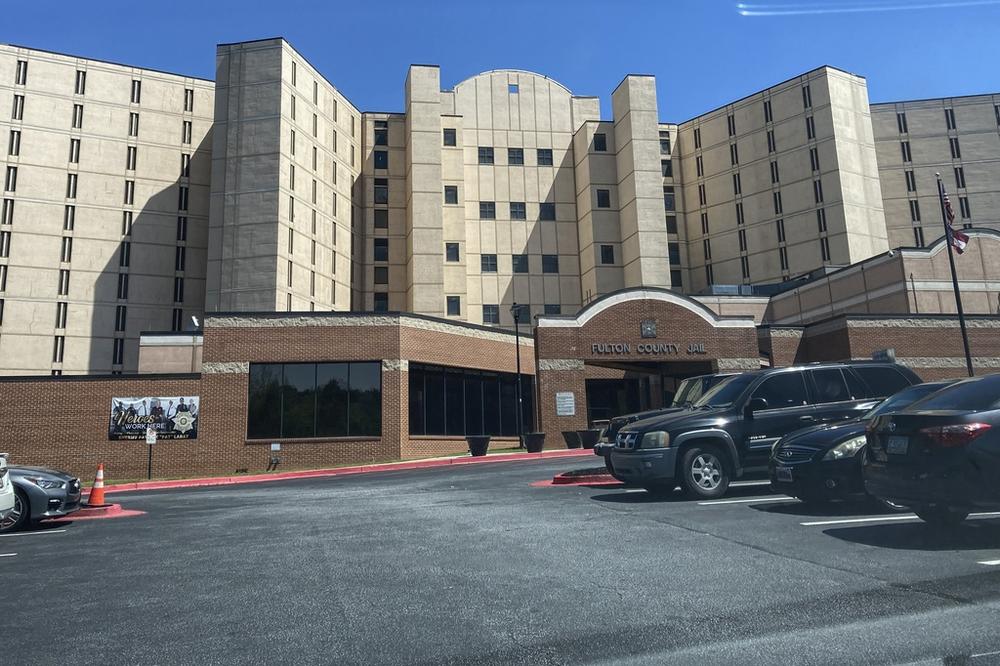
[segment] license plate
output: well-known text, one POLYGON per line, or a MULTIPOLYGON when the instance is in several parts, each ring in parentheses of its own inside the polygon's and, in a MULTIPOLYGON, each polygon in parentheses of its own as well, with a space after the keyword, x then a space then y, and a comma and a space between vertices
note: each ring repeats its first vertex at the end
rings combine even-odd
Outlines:
POLYGON ((904 436, 890 436, 887 443, 886 450, 888 454, 905 455, 908 451, 908 437, 904 436))
POLYGON ((793 481, 792 469, 787 467, 776 467, 776 477, 778 481, 791 482, 793 481))

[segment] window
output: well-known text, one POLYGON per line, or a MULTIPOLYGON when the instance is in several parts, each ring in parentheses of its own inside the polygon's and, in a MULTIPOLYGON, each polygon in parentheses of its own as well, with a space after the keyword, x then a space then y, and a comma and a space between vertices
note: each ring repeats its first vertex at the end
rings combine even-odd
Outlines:
POLYGON ((897 112, 897 124, 898 130, 900 134, 904 134, 908 133, 907 119, 906 118, 905 112, 897 112))
POLYGON ((187 211, 189 203, 189 187, 185 186, 180 186, 179 188, 178 209, 182 211, 187 211))
POLYGON ((948 130, 956 130, 956 124, 955 117, 953 109, 949 108, 944 110, 946 125, 948 130))
POLYGON ((855 396, 860 398, 864 395, 853 396, 846 383, 841 369, 832 368, 830 369, 822 369, 809 371, 815 391, 815 403, 828 403, 852 400, 855 396))
POLYGON ((128 135, 132 137, 137 137, 139 129, 139 114, 132 111, 129 115, 129 124, 128 135))
POLYGON ((731 165, 735 166, 739 164, 739 159, 738 148, 737 144, 733 143, 730 147, 731 165))
POLYGON ((388 294, 384 292, 374 293, 373 308, 374 312, 387 312, 389 309, 388 294))
POLYGON ((820 239, 821 252, 822 260, 825 262, 830 261, 831 256, 830 252, 829 243, 829 239, 824 237, 820 239))
MULTIPOLYGON (((5 291, 7 284, 7 277, 8 265, 4 264, 0 266, 0 291, 5 291)), ((67 279, 67 288, 68 286, 68 277, 67 279)))
POLYGON ((772 184, 776 184, 780 182, 780 178, 779 169, 777 161, 771 161, 770 166, 771 180, 772 184))
POLYGON ((130 267, 130 257, 131 243, 127 241, 123 241, 120 245, 119 254, 119 267, 130 267))
POLYGON ((545 304, 543 307, 543 311, 545 315, 561 315, 561 304, 545 304))
POLYGON ((482 306, 483 314, 483 324, 499 324, 499 305, 493 304, 485 304, 482 306))
POLYGON ((374 228, 388 228, 388 215, 389 211, 386 209, 374 209, 374 228))
POLYGON ((742 225, 745 223, 743 202, 737 202, 735 205, 737 225, 742 225))
POLYGON ((916 183, 914 173, 912 170, 906 170, 905 173, 906 187, 908 192, 915 192, 917 188, 916 187, 916 183))
POLYGON ((806 404, 806 398, 807 394, 804 383, 802 373, 793 371, 794 372, 782 372, 771 376, 766 379, 753 390, 752 399, 763 399, 767 404, 766 409, 778 409, 798 406, 806 404))
POLYGON ((374 145, 379 146, 388 146, 388 120, 374 120, 374 145))
MULTIPOLYGON (((606 134, 602 133, 595 133, 593 137, 593 148, 594 152, 607 152, 607 145, 606 134)), ((662 153, 662 147, 661 150, 662 153)))
POLYGON ((596 189, 597 207, 599 208, 610 208, 610 191, 605 189, 596 189))
POLYGON ((556 209, 554 203, 543 203, 545 202, 539 204, 539 220, 544 221, 552 221, 556 220, 556 209))
POLYGON ((707 238, 703 240, 703 252, 705 260, 711 260, 712 256, 711 251, 711 239, 707 238))
POLYGON ((519 92, 519 85, 516 83, 509 83, 508 86, 508 93, 511 94, 518 94, 519 92))
POLYGON ((443 146, 456 146, 457 142, 456 129, 452 128, 443 128, 443 146))
POLYGON ((296 170, 295 165, 289 165, 289 189, 294 191, 296 186, 296 170))
POLYGON ((444 204, 458 204, 458 190, 457 186, 453 185, 445 185, 444 188, 444 204))
POLYGON ((824 199, 823 191, 822 182, 821 180, 816 180, 813 182, 814 188, 814 194, 815 204, 823 203, 824 199))
POLYGON ((175 277, 174 282, 174 302, 183 302, 184 298, 184 277, 175 277))
POLYGON ((693 133, 694 137, 694 142, 696 150, 701 148, 701 135, 700 128, 695 128, 693 133))
POLYGON ((702 212, 700 216, 702 234, 709 234, 709 220, 707 212, 702 212))
POLYGON ((446 311, 448 316, 461 316, 460 296, 446 296, 446 311))
POLYGON ((388 179, 380 178, 374 178, 374 203, 379 204, 388 204, 388 179))
POLYGON ((959 141, 958 137, 953 137, 949 139, 952 159, 961 159, 961 153, 959 141))
MULTIPOLYGON (((126 154, 126 170, 135 170, 137 157, 137 148, 133 146, 128 146, 126 154)), ((73 153, 72 144, 73 139, 71 141, 71 162, 74 161, 72 158, 73 153)))
POLYGON ((374 272, 374 284, 379 285, 383 285, 388 284, 388 267, 382 266, 377 266, 373 268, 374 272))
POLYGON ((496 206, 495 202, 489 201, 481 201, 479 204, 479 215, 480 219, 496 219, 496 206))
POLYGON ((8 155, 15 156, 19 156, 21 133, 19 130, 11 130, 9 136, 8 155))
POLYGON ((296 98, 293 93, 290 97, 290 116, 292 120, 296 120, 296 98))
POLYGON ((782 214, 783 210, 781 191, 777 192, 773 192, 773 199, 774 211, 776 215, 782 214))
POLYGON ((668 247, 669 264, 672 266, 679 266, 681 262, 680 257, 680 248, 679 243, 673 242, 669 242, 668 247))
POLYGON ((954 171, 956 183, 956 187, 960 189, 964 189, 966 187, 966 183, 964 173, 964 167, 955 167, 954 171))
POLYGON ((374 165, 374 169, 388 169, 388 151, 373 151, 374 165))
POLYGON ((184 89, 184 112, 193 112, 194 93, 193 89, 184 89))
POLYGON ((63 237, 61 240, 61 246, 60 261, 64 263, 69 263, 72 259, 72 243, 73 239, 70 237, 63 237))
POLYGON ((551 149, 537 149, 537 164, 540 166, 549 166, 553 165, 553 153, 551 149))
POLYGON ((706 191, 704 183, 698 185, 699 203, 701 206, 705 206, 707 203, 706 191))
POLYGON ((295 218, 295 200, 293 196, 289 196, 288 201, 288 216, 290 221, 294 222, 295 218))
POLYGON ((786 240, 784 223, 784 219, 776 219, 776 227, 777 239, 779 243, 785 242, 786 240))
POLYGON ((660 131, 659 134, 660 151, 661 155, 667 155, 671 154, 671 145, 670 136, 668 132, 664 131, 660 131))
POLYGON ((738 238, 739 248, 740 252, 747 252, 747 246, 746 229, 738 229, 738 238))
POLYGON ((994 106, 994 108, 996 119, 997 125, 1000 126, 1000 104, 994 106))
POLYGON ((17 183, 17 167, 12 166, 8 166, 6 172, 4 191, 9 192, 15 192, 17 183))
POLYGON ((677 228, 677 220, 676 216, 672 215, 666 215, 665 217, 666 229, 668 233, 674 234, 678 233, 677 228))
MULTIPOLYGON (((64 354, 65 339, 64 336, 54 336, 53 359, 54 364, 63 362, 64 354)), ((117 345, 117 341, 116 339, 115 354, 116 362, 120 363, 119 355, 117 345)))
POLYGON ((666 159, 668 160, 661 160, 661 176, 668 178, 673 178, 672 164, 672 160, 666 159))
POLYGON ((186 262, 186 246, 179 246, 175 248, 175 271, 184 271, 186 262))
POLYGON ((827 230, 827 223, 826 216, 824 208, 819 208, 816 212, 818 228, 819 233, 825 233, 827 230))
POLYGON ((183 121, 182 128, 182 144, 190 144, 192 141, 192 121, 183 121))
POLYGON ((126 328, 127 310, 127 306, 121 305, 116 306, 115 329, 116 332, 123 332, 126 328))
POLYGON ((727 117, 727 121, 728 131, 729 136, 734 136, 736 133, 736 129, 735 118, 733 114, 729 114, 727 117))
POLYGON ((490 272, 497 272, 497 254, 481 254, 481 272, 485 273, 490 272))
POLYGON ((925 243, 924 242, 923 228, 918 226, 913 228, 914 234, 914 242, 916 247, 924 247, 925 243))
POLYGON ((388 253, 388 239, 384 238, 375 238, 373 241, 373 261, 387 262, 389 258, 388 253))
POLYGON ((803 101, 804 108, 812 108, 811 90, 810 86, 811 85, 807 84, 802 87, 802 91, 803 101))
POLYGON ((671 286, 675 288, 681 288, 683 285, 682 275, 682 271, 678 269, 671 269, 670 276, 671 286))
POLYGON ((911 217, 911 221, 918 222, 921 220, 921 216, 920 211, 919 202, 915 200, 911 200, 909 203, 911 217))
POLYGON ((740 256, 741 270, 741 275, 744 280, 750 280, 749 258, 745 256, 740 256))
POLYGON ((183 328, 183 310, 179 308, 172 308, 172 331, 181 331, 183 328))
POLYGON ((807 138, 811 140, 816 138, 815 130, 815 124, 813 116, 809 116, 805 119, 807 134, 807 138))
POLYGON ((701 178, 704 174, 703 159, 701 155, 697 155, 696 158, 696 175, 701 178))
MULTIPOLYGON (((513 373, 498 373, 411 364, 409 374, 409 431, 411 435, 447 435, 454 436, 482 434, 512 436, 517 435, 517 378, 513 373)), ((534 405, 533 376, 522 376, 522 423, 524 428, 534 428, 534 405)))
POLYGON ((133 180, 126 180, 125 183, 124 199, 124 203, 131 206, 134 202, 134 194, 135 184, 133 180))
POLYGON ((776 152, 776 144, 774 132, 773 130, 768 130, 766 134, 768 147, 768 152, 772 153, 776 152))
POLYGON ((764 115, 765 121, 769 123, 773 121, 773 117, 771 103, 770 99, 763 102, 764 115))
POLYGON ((75 225, 75 206, 71 205, 64 206, 64 230, 70 231, 74 229, 75 225))
POLYGON ((732 173, 732 178, 734 195, 741 195, 741 177, 739 173, 732 173))
POLYGON ((67 185, 67 192, 66 197, 68 198, 75 199, 77 192, 78 175, 74 173, 72 174, 68 174, 67 185))
POLYGON ((139 104, 141 99, 141 81, 133 80, 131 83, 131 103, 135 104, 139 104))
MULTIPOLYGON (((15 95, 13 100, 12 115, 13 120, 23 120, 24 95, 15 95)), ((82 106, 79 105, 74 105, 74 120, 76 116, 75 115, 76 107, 80 106, 80 117, 82 123, 82 106)), ((74 121, 73 127, 80 127, 74 121)))
POLYGON ((290 130, 290 153, 293 157, 296 153, 296 134, 295 130, 290 130))
POLYGON ((676 210, 675 191, 674 186, 663 186, 664 204, 666 212, 667 210, 672 212, 676 210))
POLYGON ((460 260, 459 256, 459 244, 450 242, 445 244, 446 250, 446 261, 451 262, 457 262, 460 260))
POLYGON ((5 258, 9 257, 11 234, 9 231, 0 231, 0 258, 5 258))
POLYGON ((522 148, 508 148, 508 165, 524 165, 524 153, 522 148))
POLYGON ((26 60, 17 60, 16 64, 15 81, 15 85, 26 85, 27 68, 28 64, 26 60))
POLYGON ((482 147, 478 147, 478 164, 494 164, 494 151, 492 147, 482 147))
POLYGON ((512 272, 516 274, 524 274, 529 272, 529 260, 527 254, 515 254, 511 255, 512 261, 512 272))
POLYGON ((600 245, 601 257, 601 264, 614 264, 614 245, 600 245))
POLYGON ((5 198, 2 203, 2 213, 0 213, 0 224, 5 225, 12 225, 14 208, 15 201, 13 199, 5 198))
POLYGON ((376 362, 340 363, 251 364, 249 373, 247 439, 365 436, 380 436, 382 407, 381 363, 376 362))
POLYGON ((176 241, 186 241, 187 237, 187 225, 188 221, 187 217, 181 216, 177 217, 176 234, 176 241))
POLYGON ((903 162, 908 162, 912 161, 912 157, 910 145, 910 141, 902 141, 900 143, 902 158, 903 162))
MULTIPOLYGON (((119 274, 118 279, 118 283, 117 298, 123 300, 127 300, 128 296, 129 277, 128 274, 119 274)), ((60 271, 60 289, 62 289, 63 282, 62 277, 65 272, 65 277, 66 291, 68 294, 69 271, 60 271)))
POLYGON ((510 202, 510 219, 515 220, 526 220, 526 206, 524 202, 510 202))
POLYGON ((558 255, 544 254, 546 255, 542 255, 542 273, 559 273, 559 259, 558 255))
POLYGON ((713 268, 711 264, 706 264, 705 269, 706 281, 708 285, 714 285, 714 272, 713 268))
POLYGON ((971 218, 971 212, 969 202, 967 197, 961 196, 963 197, 959 197, 960 211, 961 216, 963 219, 967 219, 971 218))
POLYGON ((856 366, 854 369, 871 391, 871 397, 886 397, 910 386, 910 382, 900 373, 893 368, 873 366, 874 367, 856 366))
POLYGON ((779 253, 780 269, 783 271, 788 271, 788 263, 787 248, 783 246, 779 248, 779 253))
POLYGON ((820 164, 818 154, 818 150, 815 146, 810 149, 810 158, 811 166, 813 171, 820 171, 820 164))

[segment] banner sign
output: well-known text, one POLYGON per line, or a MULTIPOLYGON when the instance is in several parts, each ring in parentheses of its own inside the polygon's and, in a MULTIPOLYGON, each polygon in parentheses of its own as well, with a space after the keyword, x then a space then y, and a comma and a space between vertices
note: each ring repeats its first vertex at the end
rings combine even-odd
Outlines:
POLYGON ((147 440, 147 430, 152 429, 155 433, 155 440, 188 439, 197 439, 199 404, 199 396, 176 397, 112 398, 109 431, 109 440, 147 440))

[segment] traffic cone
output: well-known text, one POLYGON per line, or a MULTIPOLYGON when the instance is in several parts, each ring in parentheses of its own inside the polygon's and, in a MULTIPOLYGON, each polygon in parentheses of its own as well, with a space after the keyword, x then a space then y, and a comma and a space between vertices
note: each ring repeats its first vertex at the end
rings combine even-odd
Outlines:
POLYGON ((96 475, 96 477, 89 496, 87 506, 92 507, 99 507, 106 506, 105 501, 104 478, 104 468, 103 463, 99 463, 96 475))

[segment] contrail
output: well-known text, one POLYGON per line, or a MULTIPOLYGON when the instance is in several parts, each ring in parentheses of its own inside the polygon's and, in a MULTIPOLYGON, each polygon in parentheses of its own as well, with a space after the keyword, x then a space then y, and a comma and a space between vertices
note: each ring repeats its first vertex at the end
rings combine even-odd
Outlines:
POLYGON ((960 0, 953 2, 946 1, 898 4, 872 3, 866 4, 831 6, 821 6, 802 4, 764 5, 740 3, 736 5, 737 11, 741 16, 756 17, 809 15, 851 13, 886 12, 893 11, 929 9, 944 9, 981 6, 993 6, 1000 5, 1000 0, 960 0))

